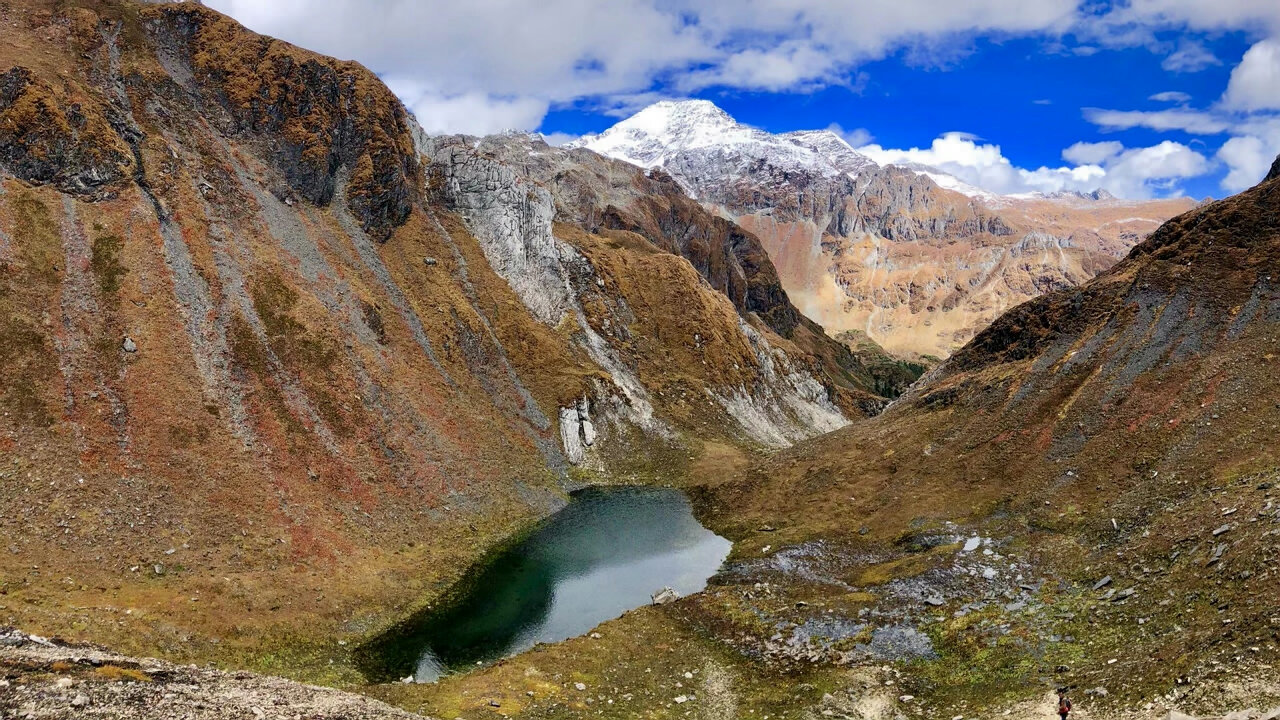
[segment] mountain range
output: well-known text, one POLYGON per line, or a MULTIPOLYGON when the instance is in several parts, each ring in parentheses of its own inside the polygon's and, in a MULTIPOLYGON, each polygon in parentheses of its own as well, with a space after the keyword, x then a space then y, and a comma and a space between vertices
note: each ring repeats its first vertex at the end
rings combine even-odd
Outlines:
POLYGON ((773 134, 741 124, 707 100, 656 103, 598 135, 588 135, 569 144, 650 168, 662 168, 711 211, 731 219, 760 238, 796 306, 833 334, 856 332, 901 355, 947 357, 1004 311, 1039 294, 1080 284, 1113 264, 1165 220, 1196 205, 1189 199, 1122 201, 1104 192, 1000 195, 981 190, 939 170, 926 167, 880 166, 829 130, 773 134))
POLYGON ((659 103, 600 135, 557 149, 535 135, 430 136, 372 71, 256 34, 199 3, 24 0, 0 4, 0 553, 0 635, 0 714, 43 717, 532 717, 1039 717, 1053 711, 1051 689, 1066 685, 1089 717, 1153 720, 1188 713, 1261 720, 1280 702, 1279 463, 1280 161, 1258 187, 1215 203, 1121 201, 1102 194, 1013 198, 982 193, 932 169, 877 165, 826 131, 773 135, 738 124, 707 102, 659 103), (734 545, 703 593, 633 610, 582 635, 427 684, 374 682, 359 671, 358 649, 420 611, 448 602, 468 571, 566 503, 570 492, 594 484, 671 485, 686 491, 700 521, 734 545))

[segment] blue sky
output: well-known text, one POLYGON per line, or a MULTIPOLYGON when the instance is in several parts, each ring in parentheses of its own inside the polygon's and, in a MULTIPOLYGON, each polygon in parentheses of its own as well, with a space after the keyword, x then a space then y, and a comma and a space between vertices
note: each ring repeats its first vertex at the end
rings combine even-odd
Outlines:
MULTIPOLYGON (((921 65, 901 51, 888 58, 862 65, 863 81, 856 87, 836 86, 792 92, 754 92, 712 87, 691 96, 714 101, 739 121, 774 132, 828 127, 834 123, 847 131, 862 130, 884 147, 906 148, 924 146, 946 132, 964 132, 1000 146, 1004 156, 1023 167, 1063 165, 1062 150, 1080 141, 1121 141, 1128 146, 1147 146, 1171 139, 1212 155, 1226 139, 1225 135, 1205 136, 1174 130, 1162 132, 1142 127, 1123 130, 1102 129, 1085 118, 1084 108, 1160 111, 1184 105, 1203 107, 1212 105, 1224 91, 1232 70, 1252 44, 1243 32, 1234 32, 1203 39, 1204 46, 1222 63, 1192 72, 1163 69, 1164 58, 1144 48, 1105 49, 1086 57, 1067 52, 1042 39, 978 40, 967 55, 943 64, 921 65), (1150 99, 1153 94, 1181 92, 1190 97, 1173 102, 1150 99)), ((588 103, 550 110, 538 129, 543 132, 576 135, 599 132, 618 120, 588 103)), ((1221 167, 1178 184, 1181 192, 1196 197, 1224 195, 1220 183, 1227 170, 1221 167)))
POLYGON ((1122 196, 1223 196, 1256 182, 1280 149, 1280 3, 1275 0, 965 0, 537 0, 475 0, 468 2, 385 0, 205 0, 254 29, 330 54, 358 60, 381 75, 408 104, 428 131, 482 134, 509 128, 537 130, 557 140, 601 130, 654 100, 695 97, 713 100, 740 121, 772 131, 833 127, 881 162, 915 161, 932 164, 993 192, 1105 187, 1122 196))

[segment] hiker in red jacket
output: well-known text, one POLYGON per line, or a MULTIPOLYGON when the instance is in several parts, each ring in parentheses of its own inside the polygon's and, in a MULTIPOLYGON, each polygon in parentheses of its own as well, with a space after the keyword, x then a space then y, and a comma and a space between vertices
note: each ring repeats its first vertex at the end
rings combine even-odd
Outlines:
POLYGON ((1057 692, 1058 696, 1058 714, 1062 720, 1067 720, 1072 708, 1071 700, 1067 696, 1067 688, 1059 688, 1057 692))

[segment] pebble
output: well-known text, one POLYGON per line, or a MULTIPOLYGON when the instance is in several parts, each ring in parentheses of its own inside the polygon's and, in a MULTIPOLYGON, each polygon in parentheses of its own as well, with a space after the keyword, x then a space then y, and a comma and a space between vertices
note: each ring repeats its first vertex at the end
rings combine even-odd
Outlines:
POLYGON ((586 685, 580 682, 576 682, 574 685, 575 689, 579 691, 586 691, 586 685))
POLYGON ((59 688, 70 688, 74 683, 71 678, 64 677, 58 679, 55 684, 59 688))
POLYGON ((674 698, 674 702, 678 704, 682 704, 688 701, 688 696, 681 695, 674 698))
POLYGON ((1213 531, 1212 536, 1216 537, 1225 533, 1229 531, 1231 528, 1230 524, 1224 524, 1213 531))

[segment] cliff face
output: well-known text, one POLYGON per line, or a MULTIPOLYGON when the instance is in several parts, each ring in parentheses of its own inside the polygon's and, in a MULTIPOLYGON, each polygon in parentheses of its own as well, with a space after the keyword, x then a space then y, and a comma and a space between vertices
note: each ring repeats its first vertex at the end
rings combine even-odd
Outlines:
POLYGON ((1005 310, 1045 292, 1078 285, 1109 266, 1162 221, 1195 205, 1188 199, 1129 203, 1105 196, 996 196, 937 173, 894 166, 881 167, 825 130, 772 135, 740 124, 705 100, 657 104, 597 136, 586 136, 575 145, 668 173, 702 203, 755 235, 776 267, 780 282, 800 311, 832 332, 858 331, 898 354, 947 356, 1005 310))
POLYGON ((24 626, 66 629, 65 607, 134 602, 172 615, 93 623, 123 648, 225 654, 199 637, 225 637, 232 646, 259 647, 269 627, 325 627, 423 595, 464 566, 485 542, 561 503, 564 490, 591 478, 678 478, 710 447, 776 448, 839 426, 886 403, 859 362, 792 307, 756 239, 687 199, 673 183, 585 152, 554 151, 524 138, 426 138, 393 95, 361 66, 325 58, 255 34, 200 5, 33 1, 0 7, 6 42, 0 52, 0 424, 5 476, 0 485, 0 522, 9 552, 0 554, 0 588, 11 588, 20 566, 38 565, 79 580, 68 593, 43 579, 24 584, 24 626), (169 605, 200 592, 210 601, 199 613, 169 605), (288 607, 276 620, 252 609, 288 607))

